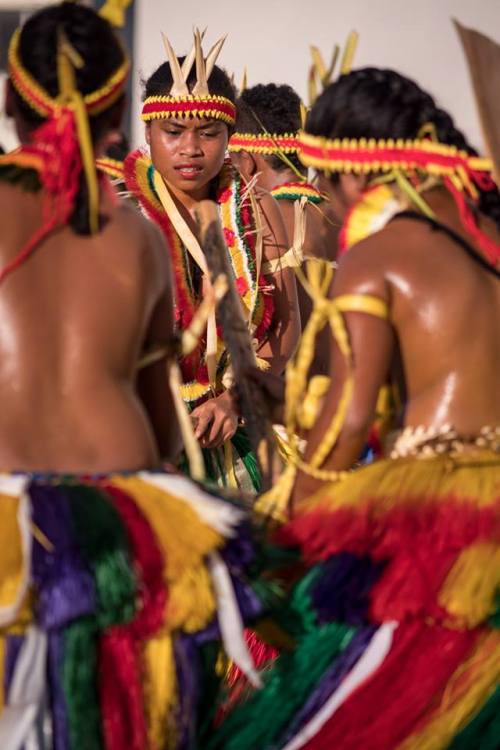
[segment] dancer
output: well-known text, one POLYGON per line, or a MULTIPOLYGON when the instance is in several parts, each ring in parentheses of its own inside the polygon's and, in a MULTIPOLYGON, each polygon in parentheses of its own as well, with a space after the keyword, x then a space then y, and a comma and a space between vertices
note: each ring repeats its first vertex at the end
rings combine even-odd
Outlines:
MULTIPOLYGON (((229 148, 233 162, 246 181, 256 179, 259 187, 270 194, 277 200, 284 220, 290 248, 296 233, 297 214, 295 204, 302 199, 308 203, 305 212, 305 233, 302 243, 288 257, 291 264, 300 265, 303 258, 319 258, 331 261, 335 260, 337 249, 339 222, 329 203, 315 185, 307 181, 307 170, 298 159, 298 133, 301 127, 301 113, 303 109, 299 96, 289 85, 260 84, 243 91, 237 101, 236 132, 230 137, 229 148)), ((325 331, 320 334, 309 376, 328 374, 329 334, 325 331)), ((304 289, 299 283, 298 292, 302 329, 304 329, 312 311, 312 301, 304 289)))
MULTIPOLYGON (((498 617, 500 490, 500 395, 497 382, 500 363, 500 196, 490 175, 491 163, 478 157, 446 113, 412 81, 393 71, 368 68, 342 76, 318 98, 301 139, 301 161, 320 172, 320 191, 326 192, 343 218, 341 245, 350 250, 341 258, 330 301, 319 300, 318 317, 330 323, 336 338, 331 367, 337 374, 309 440, 305 457, 295 456, 298 472, 293 495, 292 518, 277 534, 283 544, 298 545, 312 570, 290 596, 290 609, 301 614, 305 630, 294 652, 279 658, 264 688, 229 717, 209 747, 354 750, 494 748, 498 743, 500 640, 498 617), (387 458, 347 474, 366 439, 380 385, 391 371, 405 389, 399 431, 387 448, 387 458)), ((302 350, 288 376, 286 423, 291 434, 311 352, 302 350)), ((313 329, 303 335, 309 350, 313 329)))
MULTIPOLYGON (((196 31, 194 47, 186 58, 177 58, 169 42, 165 39, 168 61, 160 66, 146 83, 142 117, 146 124, 146 137, 151 154, 138 150, 128 157, 125 165, 127 186, 150 218, 160 226, 170 246, 176 289, 176 323, 180 330, 189 325, 209 284, 208 268, 198 241, 194 215, 198 202, 209 197, 218 203, 229 255, 260 365, 273 374, 281 374, 295 349, 299 334, 299 320, 294 274, 290 268, 265 274, 265 264, 280 258, 287 250, 286 235, 278 208, 270 197, 260 194, 244 182, 225 159, 227 145, 236 117, 234 90, 225 72, 214 64, 224 41, 216 43, 205 58, 201 46, 201 35, 196 31)), ((204 449, 208 480, 253 492, 261 486, 256 464, 245 430, 238 427, 239 420, 229 361, 214 316, 209 321, 206 335, 193 355, 180 361, 183 378, 182 395, 191 412, 197 438, 204 449)))
POLYGON ((238 624, 242 620, 232 586, 245 564, 235 546, 227 568, 228 541, 249 551, 244 512, 204 492, 187 478, 161 471, 162 460, 175 461, 180 448, 176 414, 167 385, 169 364, 178 348, 173 333, 172 285, 167 252, 157 228, 119 200, 103 176, 96 176, 95 159, 102 154, 109 133, 119 126, 129 65, 123 47, 107 22, 90 9, 69 1, 35 13, 13 37, 9 49, 8 113, 13 116, 22 147, 0 158, 0 201, 3 216, 0 249, 0 462, 0 589, 1 747, 107 748, 186 747, 202 717, 205 680, 212 682, 222 637, 229 657, 253 674, 238 624))

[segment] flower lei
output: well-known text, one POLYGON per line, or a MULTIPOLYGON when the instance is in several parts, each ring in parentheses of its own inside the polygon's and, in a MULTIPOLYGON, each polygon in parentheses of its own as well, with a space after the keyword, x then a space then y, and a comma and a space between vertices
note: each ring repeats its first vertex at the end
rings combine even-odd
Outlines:
MULTIPOLYGON (((244 307, 251 322, 251 336, 259 343, 264 341, 272 319, 273 311, 273 300, 264 277, 257 278, 255 226, 251 204, 241 179, 227 161, 219 176, 216 198, 231 265, 234 271, 235 283, 244 307)), ((160 202, 153 185, 154 168, 148 154, 139 149, 128 156, 125 162, 125 179, 128 190, 137 198, 146 215, 160 226, 168 243, 174 272, 176 288, 176 323, 179 329, 183 330, 190 324, 200 302, 194 290, 188 254, 168 215, 160 202)), ((183 378, 182 395, 184 400, 192 406, 212 393, 204 356, 206 341, 202 339, 193 353, 180 361, 183 378)), ((222 391, 222 378, 228 364, 224 343, 218 329, 217 366, 217 389, 222 391)))

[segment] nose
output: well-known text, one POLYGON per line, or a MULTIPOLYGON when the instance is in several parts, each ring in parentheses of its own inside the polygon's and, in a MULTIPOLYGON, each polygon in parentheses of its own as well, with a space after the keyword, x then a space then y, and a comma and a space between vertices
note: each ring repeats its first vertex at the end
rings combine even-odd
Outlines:
POLYGON ((191 157, 202 156, 203 154, 202 144, 199 133, 193 129, 186 128, 182 134, 181 138, 180 151, 181 155, 191 157))

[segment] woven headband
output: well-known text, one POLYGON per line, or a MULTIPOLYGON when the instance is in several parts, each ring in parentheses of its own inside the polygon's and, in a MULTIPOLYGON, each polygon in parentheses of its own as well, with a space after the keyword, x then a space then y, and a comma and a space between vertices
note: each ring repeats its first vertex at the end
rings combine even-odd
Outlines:
POLYGON ((282 153, 289 154, 297 153, 299 146, 299 142, 296 134, 260 134, 242 133, 236 132, 231 136, 228 147, 230 152, 236 153, 242 151, 267 155, 278 154, 282 153))
POLYGON ((465 188, 475 197, 477 193, 474 188, 474 184, 483 189, 490 189, 493 185, 491 177, 492 165, 491 160, 473 156, 456 147, 425 139, 417 140, 329 139, 304 132, 299 135, 299 158, 303 164, 327 172, 342 172, 364 174, 397 170, 408 173, 417 170, 436 176, 448 177, 459 187, 465 188))
POLYGON ((141 119, 146 122, 156 119, 175 119, 202 118, 220 120, 231 126, 235 124, 236 112, 235 105, 227 98, 220 96, 197 96, 193 95, 175 96, 168 95, 166 96, 154 96, 146 98, 143 105, 141 119))

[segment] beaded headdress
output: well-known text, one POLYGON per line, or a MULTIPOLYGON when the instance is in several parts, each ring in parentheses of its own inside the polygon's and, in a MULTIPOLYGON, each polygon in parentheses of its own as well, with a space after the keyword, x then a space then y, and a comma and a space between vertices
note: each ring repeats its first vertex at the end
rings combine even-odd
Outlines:
POLYGON ((234 103, 225 97, 211 94, 209 90, 209 79, 226 38, 224 37, 218 40, 210 50, 205 59, 202 47, 203 34, 195 30, 193 47, 181 65, 168 38, 163 34, 163 39, 173 81, 169 94, 152 96, 146 98, 143 104, 141 119, 146 122, 156 119, 187 118, 203 118, 220 120, 229 125, 234 125, 236 112, 234 103), (190 92, 187 82, 194 64, 196 65, 196 83, 190 92))

